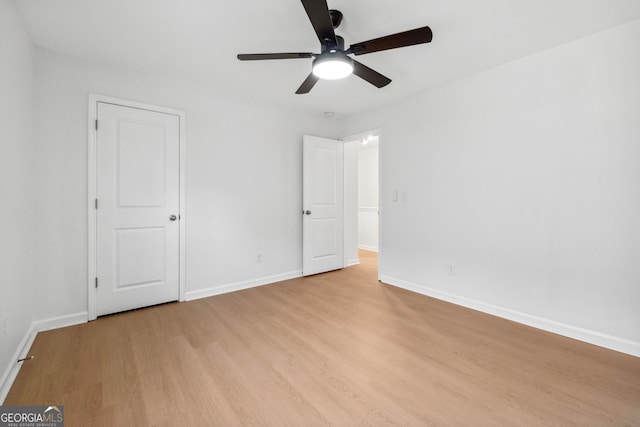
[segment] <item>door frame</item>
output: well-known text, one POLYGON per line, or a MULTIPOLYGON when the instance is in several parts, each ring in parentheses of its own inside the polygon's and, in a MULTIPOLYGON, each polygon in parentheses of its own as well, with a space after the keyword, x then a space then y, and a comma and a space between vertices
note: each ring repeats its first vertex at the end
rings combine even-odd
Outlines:
POLYGON ((184 111, 161 106, 98 94, 90 93, 88 103, 88 155, 87 159, 88 185, 87 211, 88 215, 88 246, 87 271, 88 321, 97 319, 97 294, 95 284, 97 269, 97 211, 95 207, 95 202, 97 194, 97 138, 96 123, 98 111, 97 107, 99 102, 169 114, 179 117, 179 218, 179 301, 186 300, 186 213, 186 115, 184 111))

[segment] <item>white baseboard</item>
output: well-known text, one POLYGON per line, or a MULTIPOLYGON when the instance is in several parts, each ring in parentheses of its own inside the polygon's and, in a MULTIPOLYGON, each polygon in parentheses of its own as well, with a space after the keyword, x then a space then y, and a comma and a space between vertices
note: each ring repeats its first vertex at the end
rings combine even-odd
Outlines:
POLYGON ((359 244, 358 247, 360 249, 369 251, 378 253, 378 248, 376 247, 365 245, 359 244))
POLYGON ((567 324, 496 306, 479 301, 444 292, 392 277, 381 275, 379 280, 385 283, 421 294, 479 311, 539 329, 613 350, 634 356, 640 357, 640 343, 567 324))
POLYGON ((36 337, 37 333, 32 324, 31 328, 26 333, 20 342, 13 355, 0 380, 0 405, 3 404, 18 373, 22 364, 17 362, 17 360, 26 357, 31 346, 36 337))
POLYGON ((14 354, 0 379, 0 405, 2 405, 8 394, 12 385, 20 370, 22 363, 17 363, 17 359, 26 358, 38 332, 84 323, 88 321, 88 312, 82 312, 74 314, 36 321, 32 322, 31 326, 20 342, 14 354))
POLYGON ((357 259, 346 260, 346 264, 345 267, 349 267, 355 265, 359 265, 360 263, 359 259, 355 258, 357 259))
POLYGON ((73 314, 35 321, 33 325, 35 330, 39 332, 80 324, 88 322, 88 311, 73 314))
POLYGON ((290 279, 302 277, 302 270, 295 271, 246 281, 233 283, 225 285, 194 291, 187 291, 185 296, 187 301, 190 301, 203 298, 246 289, 269 284, 290 279))

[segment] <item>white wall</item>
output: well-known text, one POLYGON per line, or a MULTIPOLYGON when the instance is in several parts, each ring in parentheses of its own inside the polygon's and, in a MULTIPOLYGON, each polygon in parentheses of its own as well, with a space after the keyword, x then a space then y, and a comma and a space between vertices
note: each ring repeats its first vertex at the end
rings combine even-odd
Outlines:
POLYGON ((16 366, 14 358, 31 326, 34 316, 31 302, 34 297, 34 245, 35 241, 34 224, 35 191, 34 172, 34 147, 32 129, 34 119, 32 111, 33 103, 32 89, 33 57, 33 48, 13 1, 0 0, 0 404, 4 399, 6 380, 12 374, 11 369, 16 366))
POLYGON ((379 149, 377 136, 374 140, 366 145, 360 144, 358 159, 358 244, 359 248, 373 251, 378 251, 378 237, 379 183, 378 169, 379 165, 378 157, 379 149))
POLYGON ((304 133, 334 137, 335 122, 293 111, 281 109, 228 95, 224 91, 139 73, 130 72, 44 50, 36 49, 36 131, 38 182, 38 284, 37 314, 42 319, 87 312, 87 105, 90 92, 176 108, 186 111, 187 151, 187 298, 194 298, 245 285, 301 272, 301 251, 301 140, 304 133), (255 262, 258 251, 262 254, 263 263, 255 262))
POLYGON ((640 355, 640 261, 640 20, 450 83, 392 105, 343 120, 343 135, 380 127, 385 137, 380 147, 382 183, 381 275, 389 282, 551 330, 640 355), (391 202, 391 190, 407 191, 408 203, 391 202), (448 275, 450 263, 455 265, 455 275, 448 275))

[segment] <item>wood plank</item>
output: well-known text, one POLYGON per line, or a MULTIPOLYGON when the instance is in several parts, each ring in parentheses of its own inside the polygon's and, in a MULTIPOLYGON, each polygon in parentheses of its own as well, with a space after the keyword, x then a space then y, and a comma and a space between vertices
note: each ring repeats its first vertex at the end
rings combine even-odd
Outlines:
POLYGON ((640 425, 640 359, 556 335, 377 282, 377 254, 361 250, 361 264, 337 271, 184 303, 168 304, 105 317, 87 324, 39 333, 30 352, 37 358, 24 363, 4 405, 64 405, 68 426, 104 425, 500 425, 640 425))

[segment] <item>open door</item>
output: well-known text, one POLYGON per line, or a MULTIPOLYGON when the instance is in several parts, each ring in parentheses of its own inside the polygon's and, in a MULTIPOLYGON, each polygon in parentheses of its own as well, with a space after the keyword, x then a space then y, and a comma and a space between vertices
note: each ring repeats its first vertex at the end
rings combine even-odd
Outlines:
POLYGON ((303 141, 303 276, 344 268, 344 190, 343 145, 342 141, 304 135, 303 141))

